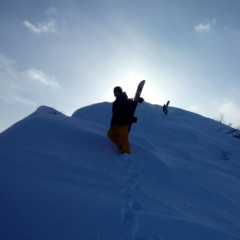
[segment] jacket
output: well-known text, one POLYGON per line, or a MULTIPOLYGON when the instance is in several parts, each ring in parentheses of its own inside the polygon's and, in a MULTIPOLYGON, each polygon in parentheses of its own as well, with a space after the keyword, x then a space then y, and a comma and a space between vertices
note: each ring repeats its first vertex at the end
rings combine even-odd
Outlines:
POLYGON ((133 118, 134 104, 135 104, 133 100, 129 99, 128 98, 127 94, 124 92, 113 102, 112 109, 112 115, 111 122, 110 126, 112 127, 114 125, 120 126, 129 125, 133 122, 133 118))

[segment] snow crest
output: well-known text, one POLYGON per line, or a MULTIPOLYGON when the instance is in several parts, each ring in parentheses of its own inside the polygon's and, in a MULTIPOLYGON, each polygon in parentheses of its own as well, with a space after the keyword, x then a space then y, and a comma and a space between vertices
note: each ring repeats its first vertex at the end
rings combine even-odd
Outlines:
POLYGON ((68 239, 109 240, 184 240, 189 239, 200 240, 204 239, 233 240, 240 240, 240 197, 239 193, 240 179, 240 140, 227 133, 231 128, 213 120, 173 107, 169 107, 169 115, 164 115, 160 106, 147 103, 139 104, 136 113, 138 120, 132 127, 129 137, 132 155, 118 155, 116 147, 107 137, 111 114, 111 104, 104 102, 78 109, 70 118, 52 108, 41 106, 32 114, 0 134, 0 238, 4 240, 32 240, 53 239, 64 240, 68 239))

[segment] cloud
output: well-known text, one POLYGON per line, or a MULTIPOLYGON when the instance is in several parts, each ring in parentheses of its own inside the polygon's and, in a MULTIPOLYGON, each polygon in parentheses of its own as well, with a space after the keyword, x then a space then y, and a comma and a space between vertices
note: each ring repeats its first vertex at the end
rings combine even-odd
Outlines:
POLYGON ((60 87, 60 85, 50 77, 45 74, 40 70, 34 69, 36 68, 32 68, 28 70, 27 69, 26 73, 29 78, 39 83, 49 86, 56 87, 60 87))
POLYGON ((1 54, 0 55, 0 101, 7 103, 21 103, 25 105, 35 105, 34 101, 31 100, 25 97, 24 96, 24 88, 25 88, 24 84, 22 84, 23 77, 21 73, 17 73, 14 69, 15 61, 1 54))
POLYGON ((46 15, 49 15, 56 14, 57 10, 57 9, 53 7, 49 7, 46 12, 46 15))
POLYGON ((235 127, 240 126, 240 110, 236 105, 232 99, 224 99, 222 103, 219 107, 218 109, 221 114, 223 118, 223 121, 227 124, 233 124, 235 127))
POLYGON ((51 95, 51 90, 61 87, 54 79, 50 77, 42 71, 32 68, 26 71, 22 72, 15 70, 15 62, 12 60, 0 54, 0 101, 7 103, 18 103, 26 105, 37 105, 36 101, 38 93, 46 92, 46 97, 48 93, 51 95))
POLYGON ((199 25, 195 26, 195 31, 198 32, 208 32, 210 29, 211 28, 209 24, 205 24, 205 25, 201 23, 199 25))
POLYGON ((36 106, 36 105, 35 101, 32 100, 23 96, 23 95, 17 93, 16 88, 12 88, 12 90, 10 86, 2 92, 1 87, 0 88, 0 94, 1 92, 0 100, 6 103, 19 103, 25 105, 32 106, 36 106))
POLYGON ((56 21, 54 19, 50 19, 48 22, 38 23, 36 24, 38 25, 33 25, 33 24, 26 20, 23 23, 25 27, 35 34, 50 33, 56 33, 56 21))
POLYGON ((12 71, 12 69, 16 62, 15 60, 11 59, 0 53, 0 74, 2 74, 4 72, 8 72, 12 71))
POLYGON ((203 20, 203 22, 198 24, 199 25, 194 26, 194 28, 195 32, 200 33, 205 33, 211 31, 211 29, 215 26, 216 22, 216 20, 214 19, 207 19, 203 20))

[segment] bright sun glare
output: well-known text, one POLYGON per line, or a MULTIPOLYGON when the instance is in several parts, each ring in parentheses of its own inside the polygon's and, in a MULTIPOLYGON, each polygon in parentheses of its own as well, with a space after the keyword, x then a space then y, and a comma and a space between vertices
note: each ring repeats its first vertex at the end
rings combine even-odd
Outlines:
POLYGON ((136 92, 137 86, 141 80, 146 80, 146 81, 142 94, 142 96, 147 102, 155 104, 159 104, 162 100, 154 87, 147 79, 141 78, 143 77, 136 74, 132 74, 128 76, 127 76, 121 84, 121 85, 123 89, 127 94, 129 98, 133 98, 136 92))

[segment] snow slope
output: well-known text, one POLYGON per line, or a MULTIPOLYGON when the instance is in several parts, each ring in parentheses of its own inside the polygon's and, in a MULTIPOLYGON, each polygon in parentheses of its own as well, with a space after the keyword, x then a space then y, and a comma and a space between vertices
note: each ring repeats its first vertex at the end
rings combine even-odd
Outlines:
POLYGON ((111 103, 104 102, 78 109, 70 118, 52 108, 41 106, 32 114, 0 134, 0 240, 147 240, 240 240, 240 140, 229 134, 230 128, 220 123, 193 113, 171 107, 167 116, 162 113, 161 106, 144 103, 139 106, 136 113, 138 121, 132 128, 130 138, 132 155, 117 155, 115 145, 106 137, 111 115, 111 103))

